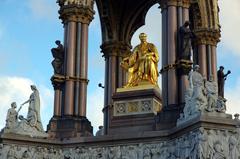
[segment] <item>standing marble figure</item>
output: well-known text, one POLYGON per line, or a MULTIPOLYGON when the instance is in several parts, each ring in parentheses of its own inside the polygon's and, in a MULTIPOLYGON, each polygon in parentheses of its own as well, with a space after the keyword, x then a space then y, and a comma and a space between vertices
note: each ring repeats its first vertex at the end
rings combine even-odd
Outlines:
POLYGON ((191 54, 191 39, 193 38, 193 34, 189 27, 190 23, 189 21, 186 21, 183 26, 180 27, 179 33, 180 39, 179 38, 180 42, 179 41, 180 48, 179 46, 180 50, 180 54, 179 56, 181 60, 190 60, 191 54))
POLYGON ((222 66, 220 66, 218 72, 217 71, 218 83, 218 95, 223 98, 224 98, 224 84, 227 77, 231 72, 232 71, 228 70, 227 74, 224 74, 223 70, 224 72, 224 67, 222 66))
POLYGON ((32 127, 36 127, 38 130, 39 131, 43 131, 43 127, 41 122, 40 113, 40 101, 39 92, 36 87, 35 85, 31 85, 31 88, 33 92, 32 93, 30 96, 30 97, 27 101, 22 104, 23 105, 27 103, 29 103, 28 113, 27 116, 27 120, 32 127))

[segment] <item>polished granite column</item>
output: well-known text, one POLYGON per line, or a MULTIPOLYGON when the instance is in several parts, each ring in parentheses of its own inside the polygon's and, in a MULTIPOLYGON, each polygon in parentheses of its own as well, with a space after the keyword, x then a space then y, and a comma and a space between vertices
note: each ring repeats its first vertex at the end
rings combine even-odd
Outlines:
POLYGON ((104 116, 104 134, 108 134, 109 122, 111 114, 110 113, 110 109, 112 109, 113 102, 112 97, 114 93, 116 93, 117 88, 121 88, 125 85, 126 81, 126 72, 122 69, 120 65, 121 59, 125 57, 125 54, 129 52, 131 47, 127 44, 121 42, 111 41, 102 44, 101 48, 105 58, 105 78, 104 99, 104 106, 103 110, 104 116))

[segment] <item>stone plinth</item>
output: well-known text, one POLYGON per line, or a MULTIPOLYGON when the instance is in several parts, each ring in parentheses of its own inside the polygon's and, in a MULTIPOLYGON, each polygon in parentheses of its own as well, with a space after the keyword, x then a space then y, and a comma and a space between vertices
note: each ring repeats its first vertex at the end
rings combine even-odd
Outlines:
POLYGON ((155 117, 157 113, 161 111, 162 105, 159 88, 151 85, 146 85, 130 88, 122 88, 117 90, 117 92, 113 96, 113 106, 109 107, 110 117, 110 123, 109 132, 110 134, 127 133, 139 131, 150 131, 155 129, 155 117))
POLYGON ((211 117, 207 115, 204 115, 171 129, 160 131, 150 131, 125 134, 119 134, 95 137, 91 136, 72 139, 67 140, 38 139, 21 136, 12 135, 8 134, 4 135, 0 135, 0 158, 5 159, 12 158, 21 159, 28 154, 28 158, 59 158, 57 159, 66 158, 85 158, 83 159, 92 158, 96 159, 99 158, 117 158, 121 159, 128 158, 134 159, 155 158, 161 159, 174 158, 178 158, 183 159, 188 158, 197 159, 201 158, 206 159, 210 156, 217 159, 219 155, 224 159, 236 159, 240 157, 239 153, 240 149, 238 145, 239 141, 240 130, 237 126, 239 125, 240 121, 239 119, 232 120, 232 119, 220 117, 211 117))
POLYGON ((93 127, 91 126, 91 122, 85 117, 76 117, 72 116, 70 117, 53 117, 50 121, 48 127, 49 138, 56 138, 60 139, 67 138, 73 138, 85 136, 92 136, 93 132, 93 127))

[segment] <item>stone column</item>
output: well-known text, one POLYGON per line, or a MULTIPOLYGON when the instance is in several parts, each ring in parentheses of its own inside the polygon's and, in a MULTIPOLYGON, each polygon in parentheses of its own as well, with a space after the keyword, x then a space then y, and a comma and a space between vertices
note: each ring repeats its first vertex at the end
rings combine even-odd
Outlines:
POLYGON ((74 81, 72 78, 75 74, 75 57, 76 39, 76 22, 72 21, 69 21, 68 24, 68 42, 66 57, 66 74, 65 93, 65 97, 64 110, 63 114, 68 116, 72 116, 74 112, 74 81))
POLYGON ((54 75, 54 77, 53 75, 51 79, 54 89, 54 109, 53 116, 56 117, 60 117, 62 114, 62 91, 64 79, 64 77, 60 75, 54 75))
POLYGON ((214 75, 212 73, 212 50, 211 45, 207 45, 206 48, 207 46, 207 78, 208 76, 207 80, 209 80, 210 76, 214 75))
POLYGON ((212 74, 215 82, 216 81, 217 83, 217 60, 216 49, 216 45, 212 45, 211 48, 211 63, 212 67, 211 65, 212 69, 212 74))
POLYGON ((65 72, 66 80, 64 92, 64 110, 63 114, 69 116, 75 116, 86 117, 86 111, 87 85, 88 81, 87 77, 88 67, 88 29, 89 25, 93 18, 94 11, 93 10, 93 0, 88 0, 81 3, 74 3, 70 5, 66 4, 59 9, 60 17, 63 21, 63 22, 67 27, 67 37, 64 38, 68 41, 65 42, 66 46, 66 58, 65 72))
MULTIPOLYGON (((168 13, 167 6, 163 4, 161 5, 162 13, 162 67, 163 69, 166 65, 167 66, 168 62, 167 49, 168 51, 167 42, 168 42, 167 39, 168 26, 167 25, 167 15, 168 13)), ((167 71, 162 69, 161 76, 162 74, 162 91, 163 105, 164 107, 168 105, 168 73, 167 71)))
POLYGON ((168 105, 176 105, 178 102, 178 87, 177 80, 176 69, 174 66, 176 61, 177 53, 176 55, 177 45, 177 9, 176 5, 169 3, 168 6, 168 30, 167 34, 168 40, 167 38, 168 44, 167 43, 168 63, 168 101, 168 105))
POLYGON ((207 49, 205 44, 202 44, 198 45, 198 63, 200 67, 200 73, 201 73, 203 77, 207 77, 207 60, 206 49, 207 49))
POLYGON ((54 116, 61 116, 61 106, 60 108, 61 104, 61 94, 62 94, 61 90, 57 89, 56 89, 54 93, 54 116))
POLYGON ((70 3, 66 2, 60 5, 59 13, 64 25, 64 46, 65 50, 64 69, 64 74, 62 79, 64 83, 62 87, 62 109, 59 109, 57 106, 59 102, 59 95, 61 92, 55 90, 55 103, 56 107, 54 112, 58 115, 59 111, 61 115, 62 113, 61 117, 51 120, 48 127, 48 130, 51 135, 56 138, 68 138, 84 136, 92 136, 93 129, 91 125, 86 116, 87 85, 88 81, 87 77, 88 67, 88 29, 89 25, 93 18, 94 12, 93 8, 94 0, 78 0, 70 3))
MULTIPOLYGON (((184 104, 185 100, 185 93, 189 84, 188 78, 188 74, 182 74, 180 75, 179 84, 179 102, 180 104, 184 104)), ((183 6, 179 6, 183 9, 181 9, 181 13, 179 10, 179 14, 181 14, 181 16, 179 16, 179 22, 180 20, 179 27, 180 27, 187 21, 189 21, 189 13, 190 1, 188 0, 184 0, 181 5, 183 6)))
POLYGON ((79 97, 79 101, 78 106, 79 104, 79 109, 78 115, 81 116, 85 117, 86 115, 87 94, 88 74, 87 74, 88 72, 88 24, 84 23, 83 22, 81 29, 81 41, 79 42, 81 47, 80 52, 80 65, 76 66, 79 68, 80 72, 80 76, 76 78, 79 78, 80 87, 79 90, 80 94, 79 97))
POLYGON ((119 42, 106 42, 101 46, 105 59, 105 80, 104 99, 104 106, 103 110, 104 114, 104 133, 106 134, 108 133, 108 129, 110 116, 111 115, 109 111, 111 109, 112 105, 112 95, 117 92, 116 91, 117 88, 122 88, 125 83, 124 79, 126 78, 125 71, 124 72, 120 65, 121 60, 124 56, 130 50, 130 46, 126 44, 119 42))

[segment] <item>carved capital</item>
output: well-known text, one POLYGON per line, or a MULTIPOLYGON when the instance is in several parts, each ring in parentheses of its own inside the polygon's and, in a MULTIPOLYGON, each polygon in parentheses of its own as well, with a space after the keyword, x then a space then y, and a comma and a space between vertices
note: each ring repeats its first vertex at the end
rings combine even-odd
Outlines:
POLYGON ((182 0, 182 6, 185 8, 189 8, 190 6, 190 0, 182 0))
POLYGON ((195 42, 196 45, 207 44, 211 45, 216 46, 219 41, 220 43, 220 36, 221 38, 220 32, 219 30, 207 29, 197 29, 199 30, 194 30, 194 33, 196 37, 195 42))
POLYGON ((102 52, 104 57, 112 56, 116 56, 125 57, 130 53, 131 46, 130 45, 123 42, 112 41, 110 42, 106 42, 101 45, 102 52))
POLYGON ((179 2, 179 0, 168 0, 167 2, 167 6, 178 6, 179 2))
POLYGON ((64 82, 65 82, 65 77, 62 75, 56 75, 56 74, 51 77, 52 84, 54 88, 54 90, 61 90, 64 82))
POLYGON ((62 6, 59 11, 60 17, 58 18, 62 19, 63 23, 72 22, 79 22, 87 24, 90 24, 94 17, 93 17, 95 13, 93 9, 94 8, 92 8, 88 6, 80 5, 72 4, 74 5, 70 5, 62 6))

